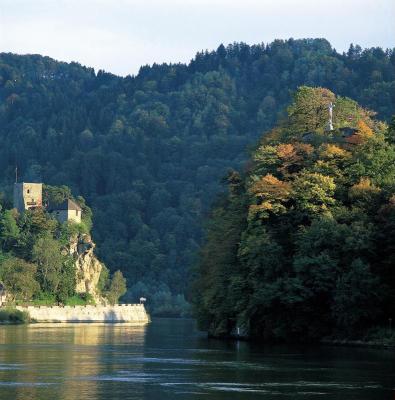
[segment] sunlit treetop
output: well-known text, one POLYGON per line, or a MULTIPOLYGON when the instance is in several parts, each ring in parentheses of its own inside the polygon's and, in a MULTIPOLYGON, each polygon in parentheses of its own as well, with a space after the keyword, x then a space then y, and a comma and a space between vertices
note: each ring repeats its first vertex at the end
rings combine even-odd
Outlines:
POLYGON ((375 113, 362 107, 356 102, 350 98, 337 96, 327 88, 302 86, 294 94, 292 103, 287 109, 287 116, 279 125, 263 137, 263 143, 273 142, 298 141, 315 143, 333 141, 333 142, 344 141, 354 144, 360 144, 369 136, 386 130, 386 125, 373 119, 375 113), (329 109, 332 104, 332 119, 333 129, 329 128, 330 113, 329 109))

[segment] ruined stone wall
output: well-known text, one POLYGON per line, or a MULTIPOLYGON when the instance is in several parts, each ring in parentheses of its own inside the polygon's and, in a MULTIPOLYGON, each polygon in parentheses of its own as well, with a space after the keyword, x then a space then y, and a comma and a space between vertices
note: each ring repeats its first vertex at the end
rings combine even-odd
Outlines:
POLYGON ((30 317, 38 322, 129 322, 141 324, 149 323, 149 317, 143 304, 121 304, 121 305, 107 306, 29 306, 25 307, 19 306, 15 307, 19 310, 24 311, 29 313, 30 317))

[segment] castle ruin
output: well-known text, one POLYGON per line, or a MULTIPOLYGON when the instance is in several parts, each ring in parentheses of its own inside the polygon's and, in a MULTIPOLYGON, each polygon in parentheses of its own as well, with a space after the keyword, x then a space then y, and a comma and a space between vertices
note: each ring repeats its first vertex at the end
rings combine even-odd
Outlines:
MULTIPOLYGON (((27 210, 31 210, 37 208, 43 208, 43 197, 42 193, 43 183, 27 183, 23 182, 14 184, 13 203, 15 210, 16 208, 20 214, 27 210)), ((61 204, 51 205, 46 210, 56 219, 61 223, 72 221, 76 223, 81 223, 82 211, 81 207, 74 201, 70 199, 66 199, 61 204)))

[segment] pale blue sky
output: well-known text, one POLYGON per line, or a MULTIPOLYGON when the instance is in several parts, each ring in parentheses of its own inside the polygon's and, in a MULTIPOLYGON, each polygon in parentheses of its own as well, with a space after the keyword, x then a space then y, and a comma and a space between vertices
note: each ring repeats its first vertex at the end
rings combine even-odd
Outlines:
POLYGON ((140 65, 167 62, 188 62, 198 50, 216 49, 220 43, 245 42, 249 44, 267 43, 276 38, 326 37, 338 51, 345 51, 351 42, 359 44, 363 47, 379 46, 384 47, 395 47, 395 0, 389 0, 217 0, 0 0, 0 52, 37 53, 65 61, 77 61, 85 65, 123 75, 138 73, 140 65))

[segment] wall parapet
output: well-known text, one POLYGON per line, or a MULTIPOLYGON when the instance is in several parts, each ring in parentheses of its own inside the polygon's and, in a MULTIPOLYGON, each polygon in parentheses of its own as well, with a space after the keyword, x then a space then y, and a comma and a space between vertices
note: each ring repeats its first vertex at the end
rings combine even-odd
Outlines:
POLYGON ((148 323, 150 319, 143 304, 118 304, 111 306, 95 306, 91 305, 79 306, 28 306, 24 307, 20 306, 15 307, 19 310, 27 312, 30 316, 30 318, 38 322, 110 322, 114 323, 119 322, 130 322, 142 324, 148 323))

